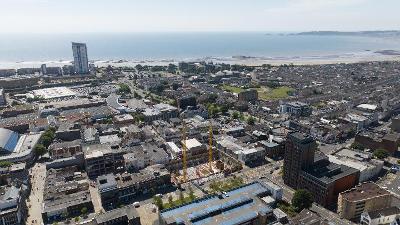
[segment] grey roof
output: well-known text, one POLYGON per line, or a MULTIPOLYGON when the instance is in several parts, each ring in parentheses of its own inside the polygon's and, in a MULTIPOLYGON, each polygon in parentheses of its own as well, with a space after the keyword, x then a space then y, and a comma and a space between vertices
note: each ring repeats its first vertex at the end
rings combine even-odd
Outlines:
POLYGON ((101 224, 110 221, 120 218, 126 217, 130 220, 139 217, 139 216, 136 210, 133 205, 131 205, 121 208, 119 208, 100 214, 96 217, 96 220, 97 224, 101 224))
POLYGON ((399 215, 400 213, 400 208, 393 206, 395 207, 391 207, 374 211, 368 213, 371 219, 375 219, 384 216, 382 217, 386 217, 392 215, 399 215))
POLYGON ((0 194, 1 192, 0 199, 0 211, 6 210, 15 207, 17 207, 17 205, 19 197, 19 189, 14 186, 4 186, 0 188, 0 194))
POLYGON ((0 129, 0 149, 3 149, 10 152, 13 152, 18 142, 19 136, 19 134, 13 131, 7 129, 1 128, 0 129))

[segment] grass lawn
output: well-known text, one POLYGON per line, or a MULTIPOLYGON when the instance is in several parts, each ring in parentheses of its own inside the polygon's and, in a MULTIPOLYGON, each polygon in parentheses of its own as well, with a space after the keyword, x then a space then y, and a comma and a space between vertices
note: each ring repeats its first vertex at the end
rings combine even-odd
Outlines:
POLYGON ((236 93, 236 94, 241 92, 245 90, 245 89, 238 87, 227 85, 224 84, 222 87, 222 90, 227 91, 234 93, 236 93))
POLYGON ((282 201, 281 201, 277 203, 278 208, 282 210, 284 212, 290 217, 293 217, 297 215, 298 214, 295 210, 292 205, 286 202, 282 201))
MULTIPOLYGON (((258 91, 259 99, 268 101, 269 100, 275 100, 284 99, 288 97, 290 92, 294 91, 294 89, 286 86, 275 88, 273 89, 266 87, 255 88, 258 91)), ((239 93, 246 90, 250 90, 251 89, 246 89, 239 87, 227 85, 222 85, 221 89, 229 92, 238 94, 239 93)))
POLYGON ((185 196, 182 202, 180 199, 178 199, 173 201, 171 205, 169 202, 168 202, 164 204, 163 205, 164 209, 173 208, 171 207, 179 206, 183 204, 188 203, 198 198, 196 197, 198 196, 194 196, 194 197, 192 200, 188 195, 186 198, 185 196))
POLYGON ((228 180, 224 181, 214 181, 210 184, 209 188, 210 186, 211 193, 221 192, 224 191, 228 191, 232 189, 236 188, 243 185, 244 183, 242 178, 238 177, 234 178, 232 178, 228 180))
POLYGON ((272 89, 264 87, 262 87, 257 89, 259 96, 260 99, 263 100, 275 100, 284 99, 288 97, 289 97, 289 93, 293 91, 293 89, 289 87, 285 86, 281 86, 283 87, 280 87, 272 89))

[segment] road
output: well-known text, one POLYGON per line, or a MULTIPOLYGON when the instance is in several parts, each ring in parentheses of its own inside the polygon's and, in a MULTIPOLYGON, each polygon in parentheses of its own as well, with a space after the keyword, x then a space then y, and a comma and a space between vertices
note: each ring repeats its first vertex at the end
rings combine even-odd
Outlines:
POLYGON ((28 213, 29 215, 27 219, 27 224, 30 225, 39 225, 43 223, 41 214, 42 208, 43 196, 43 192, 46 174, 46 168, 44 164, 38 163, 30 170, 32 189, 32 190, 27 203, 28 209, 28 213))

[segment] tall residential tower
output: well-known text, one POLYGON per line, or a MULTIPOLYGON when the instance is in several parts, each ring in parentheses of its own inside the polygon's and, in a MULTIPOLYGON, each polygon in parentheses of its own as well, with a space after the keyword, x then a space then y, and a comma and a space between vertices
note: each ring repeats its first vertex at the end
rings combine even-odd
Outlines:
POLYGON ((75 73, 80 74, 87 74, 89 73, 89 69, 87 52, 87 48, 85 43, 77 43, 73 42, 72 45, 73 54, 74 60, 74 67, 75 73))

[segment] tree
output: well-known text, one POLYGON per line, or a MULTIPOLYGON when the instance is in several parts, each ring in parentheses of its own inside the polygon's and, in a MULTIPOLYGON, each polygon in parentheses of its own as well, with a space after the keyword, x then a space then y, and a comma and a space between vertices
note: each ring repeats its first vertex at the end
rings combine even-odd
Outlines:
POLYGON ((168 202, 171 208, 174 204, 173 201, 173 199, 172 195, 169 195, 168 198, 168 202))
POLYGON ((191 201, 195 200, 195 197, 194 192, 191 186, 189 186, 189 198, 191 201))
POLYGON ((255 124, 255 120, 254 117, 250 116, 247 120, 247 123, 250 125, 254 125, 255 124))
POLYGON ((120 84, 119 87, 118 92, 122 94, 130 94, 131 92, 131 91, 130 87, 126 84, 120 84))
POLYGON ((46 135, 45 134, 42 138, 42 144, 47 148, 50 146, 53 141, 53 140, 50 136, 46 135))
POLYGON ((163 204, 162 198, 158 196, 154 196, 153 198, 153 202, 158 208, 160 210, 164 209, 163 204))
POLYGON ((384 159, 388 157, 389 155, 389 153, 384 149, 378 149, 373 152, 375 153, 373 153, 376 158, 380 159, 384 159))
POLYGON ((363 146, 360 144, 356 142, 354 142, 351 144, 351 148, 354 149, 363 151, 365 149, 364 146, 363 146))
POLYGON ((12 162, 6 161, 0 161, 0 167, 2 168, 6 167, 10 167, 12 164, 12 162))
POLYGON ((41 156, 45 154, 46 154, 47 150, 45 146, 41 144, 38 144, 34 149, 34 151, 37 156, 41 156))
POLYGON ((87 214, 88 210, 87 207, 83 207, 81 210, 81 214, 83 214, 83 215, 87 214))
POLYGON ((74 218, 75 222, 79 222, 80 221, 80 217, 76 217, 74 218))
POLYGON ((296 211, 299 212, 303 210, 304 209, 309 208, 311 207, 313 202, 313 198, 312 194, 308 191, 304 189, 300 189, 295 192, 292 200, 292 204, 296 211))
POLYGON ((233 120, 234 119, 238 119, 239 117, 239 113, 236 111, 234 111, 232 115, 233 120))
POLYGON ((180 191, 179 194, 179 200, 182 205, 184 202, 184 195, 182 191, 180 191))

